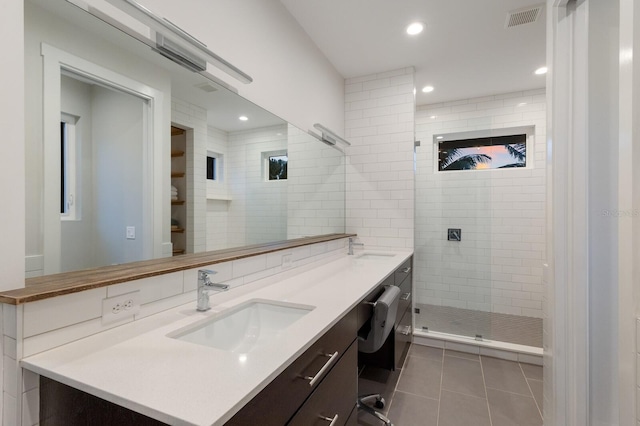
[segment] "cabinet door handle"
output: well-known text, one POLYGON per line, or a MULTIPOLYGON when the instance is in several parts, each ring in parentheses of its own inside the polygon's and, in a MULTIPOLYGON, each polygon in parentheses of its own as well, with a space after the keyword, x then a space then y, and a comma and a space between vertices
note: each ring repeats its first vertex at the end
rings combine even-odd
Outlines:
POLYGON ((319 418, 330 422, 329 426, 332 426, 337 422, 338 418, 338 414, 336 414, 333 418, 327 417, 320 415, 319 418))
POLYGON ((404 326, 404 328, 397 331, 401 332, 399 333, 406 336, 410 334, 411 330, 411 326, 410 325, 404 326))
POLYGON ((409 292, 404 294, 400 297, 401 300, 406 301, 410 299, 411 295, 411 293, 409 292))
POLYGON ((407 274, 411 272, 412 268, 411 267, 407 267, 403 269, 399 272, 406 273, 407 273, 407 274))
POLYGON ((308 385, 313 386, 317 383, 317 381, 321 379, 326 372, 334 361, 338 358, 338 353, 337 351, 332 354, 324 354, 322 355, 330 358, 316 374, 315 376, 305 376, 304 379, 310 381, 308 385))

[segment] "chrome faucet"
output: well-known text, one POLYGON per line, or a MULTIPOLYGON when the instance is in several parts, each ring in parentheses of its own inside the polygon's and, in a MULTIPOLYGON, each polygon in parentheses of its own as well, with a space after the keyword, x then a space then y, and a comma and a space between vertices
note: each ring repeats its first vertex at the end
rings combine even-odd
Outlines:
POLYGON ((209 291, 213 289, 217 291, 226 291, 230 288, 228 284, 216 283, 210 281, 210 275, 216 274, 216 271, 202 269, 198 271, 197 301, 197 311, 206 311, 210 309, 209 300, 209 291))
POLYGON ((364 243, 355 243, 353 240, 353 238, 349 238, 349 244, 348 251, 348 255, 352 255, 354 254, 353 249, 354 246, 364 246, 364 243))

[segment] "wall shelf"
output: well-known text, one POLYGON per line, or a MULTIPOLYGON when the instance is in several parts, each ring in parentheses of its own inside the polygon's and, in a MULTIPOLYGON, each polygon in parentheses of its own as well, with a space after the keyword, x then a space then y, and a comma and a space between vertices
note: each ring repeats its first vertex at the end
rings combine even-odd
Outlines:
POLYGON ((184 155, 184 151, 174 150, 172 150, 171 153, 171 157, 183 157, 184 155))
POLYGON ((184 205, 185 201, 183 200, 172 200, 171 203, 173 205, 184 205))
POLYGON ((185 177, 185 173, 183 172, 172 172, 171 174, 171 178, 181 178, 185 177))
MULTIPOLYGON (((171 232, 174 233, 184 233, 184 228, 171 228, 171 232)), ((175 249, 174 252, 178 251, 180 249, 175 249)))

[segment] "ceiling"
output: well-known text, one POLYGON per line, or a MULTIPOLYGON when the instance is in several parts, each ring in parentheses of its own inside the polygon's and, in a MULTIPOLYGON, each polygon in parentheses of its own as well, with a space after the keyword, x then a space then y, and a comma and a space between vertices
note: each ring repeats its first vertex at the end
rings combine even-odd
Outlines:
POLYGON ((545 64, 545 8, 535 22, 505 29, 508 12, 541 4, 538 0, 280 0, 343 77, 348 78, 373 74, 411 66, 416 69, 417 104, 421 105, 545 87, 545 78, 534 74, 535 70, 545 64), (408 24, 417 20, 426 24, 423 32, 416 36, 408 36, 405 31, 408 24), (421 92, 421 88, 429 84, 436 89, 428 94, 421 92))

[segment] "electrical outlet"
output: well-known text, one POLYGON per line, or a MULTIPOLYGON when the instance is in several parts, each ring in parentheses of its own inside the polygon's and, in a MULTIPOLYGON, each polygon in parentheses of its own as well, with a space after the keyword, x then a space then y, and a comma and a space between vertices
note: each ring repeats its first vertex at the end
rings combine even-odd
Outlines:
POLYGON ((292 254, 289 254, 282 256, 282 268, 291 268, 292 266, 292 254))
POLYGON ((140 304, 139 300, 140 296, 140 291, 137 291, 125 294, 103 299, 102 308, 102 323, 105 324, 113 322, 120 321, 131 318, 139 312, 140 308, 140 304))

